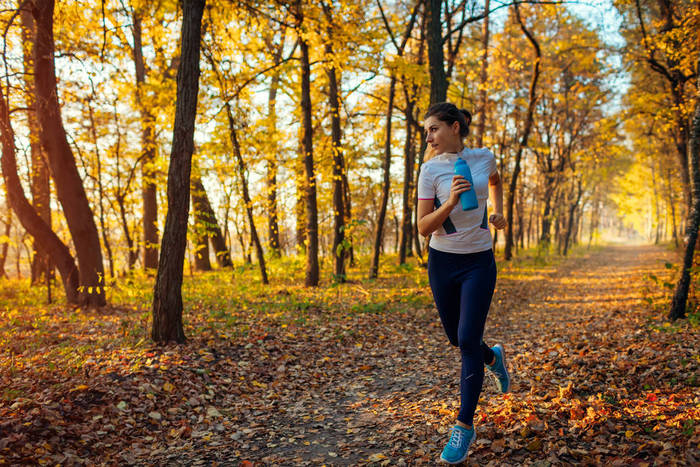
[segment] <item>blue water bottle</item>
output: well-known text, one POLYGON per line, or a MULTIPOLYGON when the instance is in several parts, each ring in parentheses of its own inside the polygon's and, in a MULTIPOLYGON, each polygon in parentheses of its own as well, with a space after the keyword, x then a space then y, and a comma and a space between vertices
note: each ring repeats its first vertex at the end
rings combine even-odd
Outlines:
POLYGON ((455 174, 463 176, 468 181, 472 184, 471 188, 467 191, 460 194, 460 199, 463 211, 476 209, 478 206, 478 202, 475 191, 472 177, 470 169, 465 160, 459 157, 455 163, 455 174))

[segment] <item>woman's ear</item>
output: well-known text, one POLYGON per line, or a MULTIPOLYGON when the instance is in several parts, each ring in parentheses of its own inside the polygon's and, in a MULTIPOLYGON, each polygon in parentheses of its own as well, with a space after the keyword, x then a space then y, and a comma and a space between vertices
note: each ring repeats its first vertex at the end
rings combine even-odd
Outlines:
POLYGON ((451 126, 452 133, 455 135, 459 135, 460 133, 460 125, 459 121, 456 120, 451 126))

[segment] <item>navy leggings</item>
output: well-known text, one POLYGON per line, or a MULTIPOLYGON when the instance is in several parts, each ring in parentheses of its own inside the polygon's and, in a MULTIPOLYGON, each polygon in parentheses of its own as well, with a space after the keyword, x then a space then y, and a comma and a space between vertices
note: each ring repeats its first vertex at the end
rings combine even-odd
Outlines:
POLYGON ((484 378, 484 363, 493 361, 494 353, 482 340, 486 320, 495 286, 497 273, 494 255, 492 250, 466 254, 447 253, 430 248, 428 260, 428 272, 430 284, 442 324, 451 344, 460 348, 462 360, 460 384, 461 392, 461 406, 457 420, 471 426, 484 378))

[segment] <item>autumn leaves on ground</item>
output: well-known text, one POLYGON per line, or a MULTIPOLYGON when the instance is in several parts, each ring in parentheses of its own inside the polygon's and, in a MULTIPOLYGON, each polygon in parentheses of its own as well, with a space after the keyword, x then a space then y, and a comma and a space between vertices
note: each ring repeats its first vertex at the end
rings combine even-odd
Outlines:
MULTIPOLYGON (((281 278, 301 274, 303 265, 286 259, 273 274, 276 284, 264 287, 250 280, 252 269, 197 275, 185 279, 187 345, 156 347, 148 340, 150 280, 141 276, 120 282, 110 290, 112 307, 101 313, 42 305, 38 292, 5 282, 1 298, 0 461, 6 464, 279 465, 433 465, 437 460, 457 411, 459 353, 447 343, 433 307, 424 269, 417 265, 399 268, 386 263, 384 278, 371 282, 356 276, 349 284, 306 289, 281 278)), ((611 246, 590 250, 580 249, 568 260, 527 258, 511 264, 500 263, 499 281, 485 336, 488 343, 504 342, 515 375, 513 392, 501 396, 487 379, 476 417, 478 438, 467 462, 474 465, 575 464, 637 465, 690 465, 700 463, 699 337, 697 315, 671 324, 665 321, 663 305, 669 300, 661 284, 675 273, 664 264, 676 257, 667 249, 649 246, 611 246)))

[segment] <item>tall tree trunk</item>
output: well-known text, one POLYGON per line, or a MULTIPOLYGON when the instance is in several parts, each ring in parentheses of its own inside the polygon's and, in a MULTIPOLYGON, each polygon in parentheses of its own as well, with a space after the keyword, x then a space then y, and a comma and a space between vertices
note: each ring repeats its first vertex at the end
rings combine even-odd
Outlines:
MULTIPOLYGON (((347 174, 348 171, 346 167, 341 175, 343 186, 343 193, 344 213, 346 217, 344 224, 345 226, 349 226, 352 219, 352 211, 351 196, 347 174)), ((345 230, 345 238, 347 245, 347 255, 350 267, 355 267, 355 259, 352 235, 346 229, 345 230)))
POLYGON ((398 256, 399 264, 404 264, 408 253, 411 249, 410 241, 412 226, 412 202, 411 195, 414 189, 413 176, 415 162, 414 157, 414 124, 412 120, 415 102, 404 92, 406 98, 406 135, 404 149, 404 180, 402 196, 402 216, 399 241, 399 254, 398 256))
POLYGON ((193 206, 195 204, 195 211, 199 211, 206 226, 207 237, 211 240, 212 245, 214 249, 217 262, 220 267, 232 267, 230 253, 226 245, 225 239, 206 191, 200 176, 194 177, 192 184, 193 192, 193 206), (197 193, 197 199, 194 198, 194 193, 197 193))
POLYGON ((527 145, 534 118, 534 113, 536 102, 536 88, 540 71, 541 52, 538 43, 526 27, 520 15, 518 4, 514 5, 517 20, 523 32, 534 49, 535 57, 533 64, 533 72, 529 92, 529 103, 522 137, 520 141, 516 152, 514 168, 510 180, 509 189, 507 193, 506 206, 506 219, 507 223, 505 236, 504 259, 509 261, 512 257, 513 241, 513 206, 517 188, 517 183, 521 167, 521 161, 523 150, 527 145))
POLYGON ((9 237, 11 232, 12 220, 12 210, 8 199, 6 197, 6 211, 4 227, 4 234, 5 240, 2 244, 2 247, 0 255, 0 278, 8 278, 5 268, 9 247, 9 237))
POLYGON ((261 274, 261 280, 263 284, 269 284, 266 268, 265 260, 261 242, 258 235, 254 220, 253 209, 253 204, 249 194, 247 179, 245 173, 246 170, 244 161, 242 157, 236 131, 232 110, 230 105, 227 101, 226 106, 229 124, 229 129, 235 156, 238 163, 238 173, 241 183, 241 187, 245 208, 247 215, 251 232, 251 241, 255 248, 261 274))
MULTIPOLYGON (((417 100, 416 96, 418 88, 417 84, 411 80, 410 84, 411 92, 408 91, 409 81, 407 76, 402 75, 403 88, 406 104, 405 114, 406 118, 406 136, 404 148, 404 181, 402 201, 402 215, 401 226, 397 225, 395 232, 397 238, 394 246, 399 250, 399 264, 404 264, 407 252, 410 248, 411 228, 411 206, 409 198, 412 190, 412 179, 414 162, 413 141, 414 120, 413 115, 417 100)), ((391 70, 390 99, 387 122, 387 140, 385 147, 383 199, 375 239, 379 244, 380 249, 383 248, 382 238, 389 191, 388 179, 391 154, 391 127, 392 109, 398 70, 391 70)), ((397 56, 402 57, 415 23, 422 0, 418 0, 413 6, 410 19, 403 33, 400 44, 396 43, 388 21, 381 6, 381 2, 378 3, 384 24, 397 50, 397 56)), ((426 17, 424 14, 418 52, 418 63, 422 65, 422 57, 424 49, 426 17)), ((375 254, 370 272, 370 277, 376 277, 378 273, 378 250, 375 244, 375 254)), ((438 35, 440 39, 440 47, 442 51, 440 25, 440 14, 438 5, 437 19, 438 35)), ((442 55, 439 59, 443 77, 443 81, 447 82, 442 55)))
POLYGON ((691 189, 690 175, 690 171, 688 165, 688 147, 687 143, 689 134, 685 116, 683 114, 683 109, 686 105, 684 101, 683 91, 684 85, 677 80, 671 83, 674 105, 676 112, 676 125, 675 134, 677 153, 681 170, 681 178, 683 183, 685 204, 688 215, 692 215, 694 200, 692 196, 691 189))
POLYGON ((155 130, 155 119, 146 100, 145 91, 146 68, 143 55, 142 40, 142 18, 143 12, 137 8, 134 12, 132 31, 134 44, 133 52, 136 80, 136 100, 141 116, 141 141, 143 158, 141 163, 142 171, 143 232, 144 250, 143 248, 144 260, 143 264, 145 270, 158 268, 158 236, 157 213, 157 193, 155 159, 156 153, 155 130))
POLYGON ((168 176, 168 209, 162 241, 152 308, 153 320, 151 335, 152 339, 157 342, 175 341, 182 344, 185 340, 182 322, 182 311, 183 307, 181 291, 185 250, 187 239, 187 225, 189 205, 191 163, 194 146, 193 138, 197 105, 201 32, 201 21, 205 4, 205 0, 181 0, 183 15, 181 38, 181 60, 178 68, 175 119, 173 129, 173 139, 168 176))
POLYGON ((32 9, 36 21, 37 29, 34 66, 37 100, 37 112, 41 130, 41 142, 48 156, 49 163, 55 182, 58 199, 61 203, 77 254, 80 280, 80 303, 87 306, 103 306, 105 302, 104 273, 101 248, 96 225, 62 122, 61 111, 58 100, 57 80, 55 74, 53 24, 54 0, 34 0, 32 9))
POLYGON ((651 184, 653 189, 654 215, 655 221, 656 223, 654 237, 654 243, 658 245, 660 240, 660 236, 661 218, 657 185, 659 185, 659 181, 657 177, 654 160, 650 158, 651 172, 651 184))
POLYGON ((570 205, 569 209, 567 227, 565 231, 564 237, 563 248, 563 256, 567 256, 574 226, 574 222, 575 214, 580 202, 582 194, 583 194, 582 181, 579 179, 576 186, 577 190, 577 196, 570 205))
POLYGON ((51 229, 49 225, 40 217, 26 198, 18 174, 15 152, 14 134, 9 117, 9 110, 1 88, 0 90, 0 135, 2 143, 2 156, 1 165, 7 191, 8 201, 23 226, 35 240, 36 244, 58 269, 61 276, 68 303, 79 304, 81 300, 78 290, 79 282, 79 273, 74 260, 68 248, 51 229))
POLYGON ((127 245, 128 253, 128 271, 133 270, 135 264, 138 259, 138 247, 134 243, 127 220, 126 213, 126 204, 125 199, 135 172, 135 168, 131 168, 127 180, 126 185, 122 190, 121 179, 121 167, 120 163, 121 153, 121 141, 122 135, 119 126, 119 121, 115 103, 115 109, 114 116, 116 131, 116 141, 114 153, 115 153, 116 179, 117 190, 114 196, 114 200, 119 208, 114 211, 118 211, 121 225, 127 245))
MULTIPOLYGON (((312 110, 310 86, 310 63, 308 42, 300 35, 299 39, 301 52, 301 102, 303 137, 303 157, 305 173, 306 203, 306 265, 305 286, 318 286, 320 273, 319 268, 318 252, 319 246, 316 178, 314 170, 313 147, 312 110)), ((299 9, 302 9, 299 2, 299 9)))
POLYGON ((477 140, 476 146, 480 148, 484 146, 483 140, 487 115, 488 102, 488 98, 486 90, 488 82, 488 53, 490 30, 489 18, 490 4, 490 0, 485 0, 484 11, 486 12, 482 31, 482 47, 481 68, 479 84, 478 113, 479 117, 476 136, 477 140))
MULTIPOLYGON (((306 254, 307 247, 306 244, 306 227, 307 223, 306 206, 306 189, 304 179, 305 179, 303 161, 301 158, 294 161, 295 183, 295 218, 296 224, 295 228, 296 248, 297 254, 306 254)), ((299 146, 299 154, 303 154, 303 130, 300 135, 299 146)))
MULTIPOLYGON (((693 258, 698 235, 698 229, 700 225, 700 77, 699 75, 696 90, 696 103, 690 139, 690 156, 693 179, 693 209, 687 231, 688 241, 685 251, 681 276, 677 284, 669 313, 669 319, 673 320, 685 317, 686 305, 690 283, 690 271, 693 265, 693 258)), ((700 70, 700 58, 698 58, 696 69, 700 70)), ((697 43, 700 47, 700 36, 698 36, 697 43)), ((700 11, 700 3, 697 7, 700 11)))
MULTIPOLYGON (((345 249, 345 234, 344 189, 342 176, 345 170, 344 156, 342 150, 342 139, 340 115, 339 90, 338 76, 334 66, 327 70, 329 85, 329 102, 331 114, 332 149, 333 167, 333 202, 334 232, 332 254, 334 258, 334 277, 337 282, 345 282, 346 278, 345 267, 345 259, 347 255, 345 249)), ((331 42, 326 45, 326 53, 332 57, 333 53, 331 42)))
POLYGON ((675 204, 673 198, 673 194, 672 189, 673 185, 671 181, 671 170, 667 168, 666 175, 666 187, 667 191, 668 205, 671 211, 672 229, 672 234, 674 242, 676 249, 679 245, 678 235, 676 221, 675 204))
POLYGON ((429 70, 430 74, 430 104, 442 102, 446 100, 448 84, 444 66, 443 38, 441 24, 441 14, 442 0, 427 0, 425 5, 427 17, 429 70))
POLYGON ((384 226, 390 190, 391 139, 393 106, 395 92, 396 78, 392 73, 390 83, 387 109, 385 142, 384 151, 384 158, 382 168, 383 172, 382 195, 375 232, 374 244, 372 261, 369 276, 370 280, 378 277, 379 257, 383 242, 384 226))
MULTIPOLYGON (((268 247, 273 256, 277 257, 281 256, 281 248, 278 217, 277 200, 278 146, 275 138, 276 132, 276 99, 280 81, 280 73, 276 70, 272 77, 268 97, 268 108, 269 138, 272 142, 272 147, 266 158, 267 170, 267 202, 268 224, 268 247)), ((283 31, 281 41, 274 54, 275 66, 281 63, 285 40, 285 34, 283 31)))
MULTIPOLYGON (((26 87, 27 122, 29 130, 29 137, 31 157, 31 184, 32 204, 35 210, 47 225, 51 226, 50 189, 50 177, 47 160, 40 143, 40 130, 36 112, 34 81, 32 69, 34 41, 36 33, 36 29, 31 11, 24 6, 20 12, 22 27, 23 63, 24 71, 24 79, 26 87)), ((49 269, 49 257, 41 251, 35 243, 33 249, 31 269, 31 284, 35 285, 42 282, 42 278, 49 269)))
POLYGON ((212 271, 210 259, 209 239, 211 228, 211 219, 207 216, 209 214, 204 206, 208 204, 208 200, 205 202, 206 193, 197 169, 195 166, 195 173, 191 174, 191 194, 194 219, 193 239, 191 241, 194 246, 194 266, 197 271, 212 271))
POLYGON ((97 176, 95 177, 98 187, 98 201, 99 213, 100 229, 104 246, 107 252, 110 273, 110 277, 114 277, 114 263, 112 251, 107 232, 108 230, 106 225, 104 207, 104 189, 102 181, 102 164, 95 119, 91 103, 89 101, 88 106, 88 114, 90 122, 90 130, 93 141, 97 166, 97 176))

